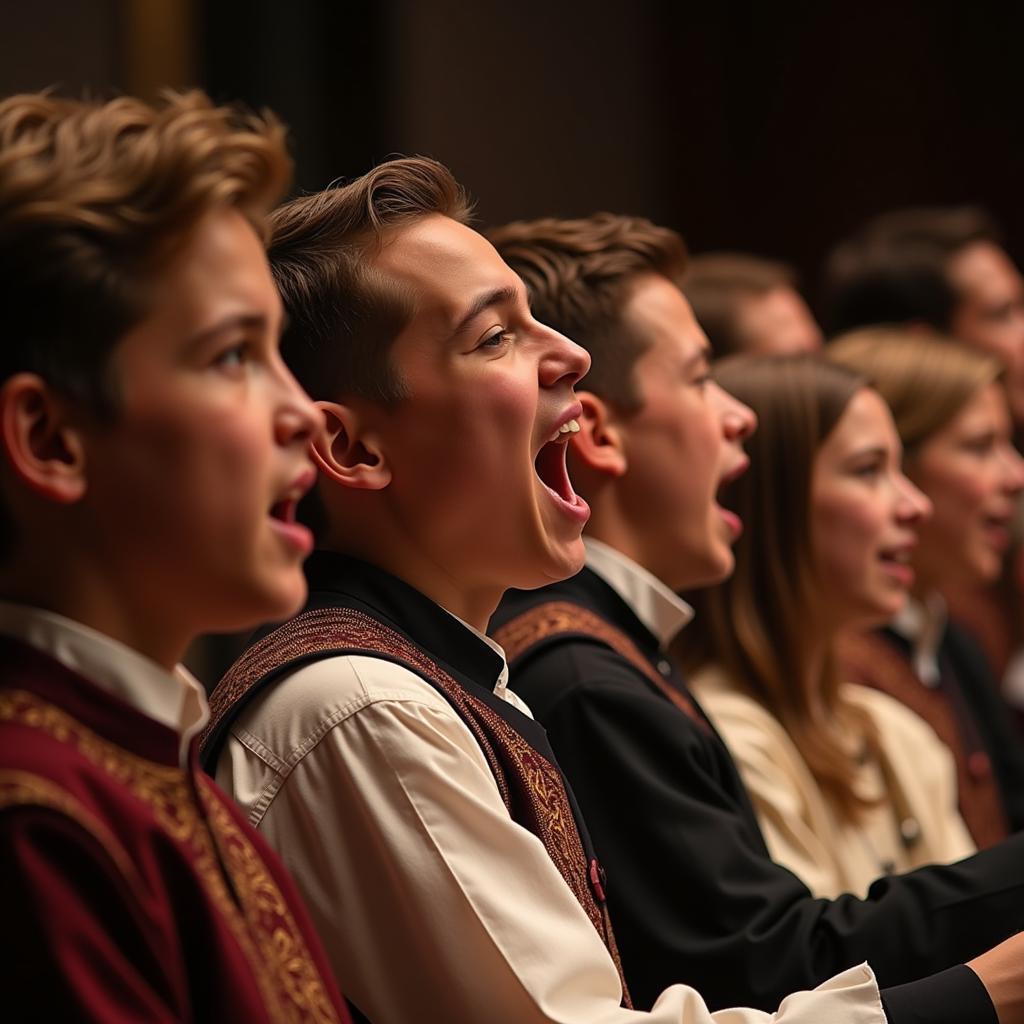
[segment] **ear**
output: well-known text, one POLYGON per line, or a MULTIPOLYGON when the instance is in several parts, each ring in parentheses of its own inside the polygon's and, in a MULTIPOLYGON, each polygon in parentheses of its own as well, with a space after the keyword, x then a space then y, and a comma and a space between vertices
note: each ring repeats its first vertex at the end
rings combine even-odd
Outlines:
POLYGON ((314 403, 325 416, 325 430, 318 433, 312 444, 312 456, 323 475, 345 487, 367 490, 381 490, 391 482, 391 472, 378 441, 365 432, 359 414, 350 406, 332 402, 318 401, 314 403))
POLYGON ((577 418, 581 429, 571 436, 570 442, 574 455, 588 468, 598 473, 617 478, 625 474, 628 464, 623 445, 623 438, 614 409, 605 401, 591 392, 577 390, 576 395, 583 408, 582 414, 577 418))
POLYGON ((59 395, 37 374, 19 373, 6 380, 0 390, 0 444, 7 461, 17 478, 35 492, 49 500, 63 504, 70 504, 82 499, 87 489, 85 447, 80 424, 75 424, 70 403, 59 395))

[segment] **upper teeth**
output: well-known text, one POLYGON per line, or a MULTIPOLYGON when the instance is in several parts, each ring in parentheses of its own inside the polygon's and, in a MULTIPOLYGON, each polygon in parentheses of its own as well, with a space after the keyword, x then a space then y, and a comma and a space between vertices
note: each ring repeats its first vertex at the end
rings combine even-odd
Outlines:
POLYGON ((550 439, 552 441, 557 440, 560 435, 571 433, 579 432, 580 426, 576 419, 571 419, 559 427, 555 432, 550 439))

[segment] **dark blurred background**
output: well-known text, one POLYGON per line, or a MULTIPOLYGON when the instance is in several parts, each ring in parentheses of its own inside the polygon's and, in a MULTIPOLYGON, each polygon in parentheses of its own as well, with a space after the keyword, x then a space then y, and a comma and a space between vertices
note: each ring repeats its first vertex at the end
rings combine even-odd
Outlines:
POLYGON ((574 216, 602 209, 644 214, 681 230, 694 250, 740 248, 794 262, 814 299, 818 263, 829 245, 873 213, 908 204, 978 202, 988 208, 1006 230, 1008 248, 1019 260, 1024 252, 1024 205, 1019 200, 1024 157, 1021 67, 1023 5, 895 2, 760 4, 563 0, 4 0, 0 93, 54 85, 67 93, 127 91, 152 97, 164 86, 201 85, 217 97, 273 107, 292 127, 298 190, 313 190, 340 176, 355 176, 391 153, 426 153, 447 162, 476 196, 482 223, 549 214, 574 216))

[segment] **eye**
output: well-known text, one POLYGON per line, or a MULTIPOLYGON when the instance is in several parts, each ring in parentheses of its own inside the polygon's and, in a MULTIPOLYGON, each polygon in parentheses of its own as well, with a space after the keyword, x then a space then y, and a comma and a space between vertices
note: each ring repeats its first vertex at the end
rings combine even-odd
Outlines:
POLYGON ((239 372, 251 361, 252 353, 252 347, 248 341, 234 343, 220 351, 213 361, 213 365, 218 369, 230 372, 239 372))
POLYGON ((504 328, 497 328, 491 333, 485 336, 478 345, 478 349, 488 350, 492 351, 501 349, 507 344, 511 342, 513 335, 504 328))
POLYGON ((983 436, 967 439, 964 443, 964 448, 969 451, 981 455, 985 455, 992 451, 995 447, 996 439, 994 435, 985 435, 983 436))
POLYGON ((883 467, 882 462, 874 461, 852 467, 851 471, 854 476, 868 480, 875 479, 881 474, 883 467))
POLYGON ((710 373, 706 373, 693 380, 693 385, 702 391, 706 389, 707 385, 711 382, 712 378, 710 373))

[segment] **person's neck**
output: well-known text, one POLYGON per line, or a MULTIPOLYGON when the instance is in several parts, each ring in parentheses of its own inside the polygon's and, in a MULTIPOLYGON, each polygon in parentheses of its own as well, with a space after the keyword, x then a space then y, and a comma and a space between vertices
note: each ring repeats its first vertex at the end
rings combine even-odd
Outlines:
POLYGON ((419 554, 403 550, 397 553, 374 551, 351 545, 324 543, 323 547, 327 550, 362 560, 398 578, 450 613, 481 632, 486 632, 487 626, 506 588, 502 586, 469 586, 453 576, 441 565, 419 554))
POLYGON ((41 571, 30 573, 11 571, 0 574, 0 599, 49 611, 86 626, 129 647, 170 672, 184 657, 192 637, 174 635, 173 625, 160 616, 157 621, 134 603, 123 598, 90 574, 76 571, 72 565, 64 564, 57 575, 41 571), (59 580, 59 587, 47 587, 46 580, 59 580))

